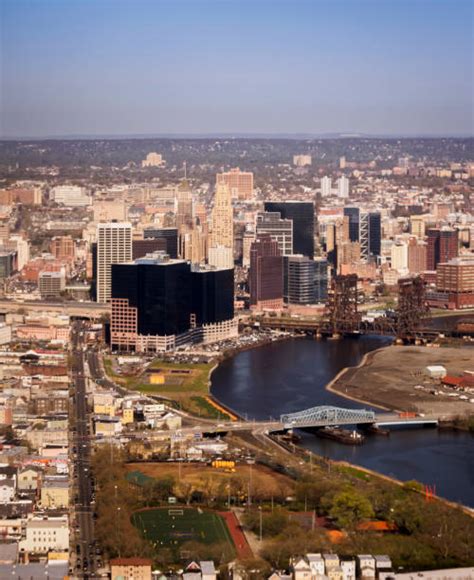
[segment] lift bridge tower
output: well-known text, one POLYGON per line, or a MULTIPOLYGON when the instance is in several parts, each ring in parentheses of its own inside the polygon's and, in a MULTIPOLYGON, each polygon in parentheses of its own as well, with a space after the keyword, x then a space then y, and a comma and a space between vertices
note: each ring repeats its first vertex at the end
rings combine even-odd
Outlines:
POLYGON ((396 311, 396 335, 398 340, 409 340, 416 339, 418 331, 429 316, 429 309, 426 304, 425 291, 425 284, 423 280, 419 275, 415 277, 407 277, 399 279, 398 284, 398 305, 396 311))
POLYGON ((328 312, 327 323, 328 329, 335 335, 340 335, 344 333, 351 333, 359 331, 361 318, 358 312, 357 301, 358 296, 357 289, 357 274, 351 274, 349 275, 337 275, 333 277, 327 305, 328 312))

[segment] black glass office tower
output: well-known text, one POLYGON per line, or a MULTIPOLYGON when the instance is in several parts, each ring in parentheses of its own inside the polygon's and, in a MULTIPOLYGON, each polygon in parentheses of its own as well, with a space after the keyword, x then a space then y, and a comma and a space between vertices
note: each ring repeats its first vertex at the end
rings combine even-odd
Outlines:
POLYGON ((360 217, 360 213, 359 208, 355 207, 344 207, 344 216, 349 218, 349 240, 352 242, 359 242, 360 217))
POLYGON ((215 270, 196 267, 191 273, 192 287, 192 303, 191 310, 195 317, 197 326, 222 322, 227 320, 231 320, 234 316, 234 269, 229 269, 215 270))
POLYGON ((368 214, 369 230, 369 256, 375 257, 379 257, 381 254, 381 214, 377 212, 372 212, 368 214))
POLYGON ((282 219, 291 219, 293 222, 293 254, 300 254, 312 259, 314 256, 314 234, 315 230, 314 213, 314 206, 313 202, 288 201, 286 202, 265 202, 264 207, 265 212, 279 212, 282 219))
POLYGON ((178 335, 189 330, 191 317, 191 299, 192 295, 191 280, 191 271, 189 263, 182 261, 170 261, 143 258, 129 264, 112 264, 112 299, 128 299, 128 306, 137 308, 137 319, 136 332, 140 335, 157 335, 161 336, 178 335))

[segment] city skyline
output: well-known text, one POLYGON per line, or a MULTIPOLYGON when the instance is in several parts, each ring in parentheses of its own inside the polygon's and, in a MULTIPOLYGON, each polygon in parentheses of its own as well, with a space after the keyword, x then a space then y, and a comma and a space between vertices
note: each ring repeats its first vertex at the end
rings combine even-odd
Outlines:
POLYGON ((437 0, 386 1, 381 2, 346 0, 335 2, 240 1, 150 2, 109 1, 37 2, 2 0, 2 46, 1 138, 32 138, 74 136, 169 135, 318 135, 348 133, 379 135, 472 135, 472 6, 470 2, 437 0))

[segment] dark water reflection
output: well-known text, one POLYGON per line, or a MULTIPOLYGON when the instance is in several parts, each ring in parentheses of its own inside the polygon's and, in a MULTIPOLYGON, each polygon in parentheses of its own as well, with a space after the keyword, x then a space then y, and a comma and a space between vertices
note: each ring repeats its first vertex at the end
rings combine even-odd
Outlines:
MULTIPOLYGON (((226 405, 249 418, 264 419, 278 416, 283 413, 297 411, 313 406, 326 404, 351 408, 364 406, 333 394, 325 390, 325 385, 344 367, 357 365, 365 353, 388 344, 389 339, 378 337, 363 337, 356 339, 345 339, 341 341, 316 341, 309 339, 296 339, 273 344, 243 352, 221 364, 212 376, 212 394, 226 405)), ((474 507, 474 438, 466 433, 442 432, 435 429, 397 430, 389 437, 370 437, 362 447, 345 446, 304 433, 302 444, 319 454, 350 461, 403 480, 414 479, 436 486, 438 494, 474 507)))

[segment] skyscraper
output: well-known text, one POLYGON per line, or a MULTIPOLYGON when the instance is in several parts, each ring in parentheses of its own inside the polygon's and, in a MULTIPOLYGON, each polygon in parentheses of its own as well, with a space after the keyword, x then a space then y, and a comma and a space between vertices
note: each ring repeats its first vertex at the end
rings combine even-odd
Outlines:
POLYGON ((217 184, 214 201, 214 205, 211 216, 211 229, 208 260, 210 265, 220 268, 233 268, 234 264, 233 249, 234 251, 233 226, 233 211, 230 187, 226 183, 222 182, 217 184))
POLYGON ((251 307, 259 309, 267 308, 276 309, 281 309, 283 305, 283 261, 277 242, 268 234, 263 234, 252 243, 250 251, 250 274, 249 278, 250 294, 250 303, 251 307))
POLYGON ((269 234, 276 242, 277 240, 281 255, 289 255, 293 253, 293 221, 290 219, 282 219, 280 212, 258 212, 256 218, 256 237, 259 237, 264 234, 269 234))
POLYGON ((183 180, 177 189, 176 196, 176 227, 180 233, 184 227, 192 225, 193 217, 193 199, 191 190, 187 181, 183 180))
POLYGON ((315 230, 314 223, 314 205, 312 202, 292 201, 284 202, 265 202, 264 206, 265 212, 279 212, 282 219, 291 219, 293 222, 293 253, 301 254, 313 259, 314 253, 314 234, 315 230))
POLYGON ((314 263, 314 293, 315 302, 321 303, 326 302, 327 298, 328 286, 328 260, 321 258, 315 258, 314 263))
POLYGON ((432 271, 436 270, 438 263, 442 262, 445 263, 458 256, 458 249, 459 243, 458 234, 458 230, 447 228, 443 228, 441 229, 429 229, 427 232, 427 269, 432 271))
POLYGON ((292 304, 314 304, 316 301, 315 284, 315 262, 307 257, 300 255, 284 256, 284 294, 285 302, 292 304))
POLYGON ((363 252, 363 258, 367 260, 381 256, 381 214, 378 212, 370 212, 361 216, 361 223, 367 223, 368 231, 368 242, 367 246, 362 247, 362 240, 360 235, 361 247, 361 252, 363 252))
POLYGON ((189 263, 183 260, 175 260, 161 252, 156 252, 136 261, 112 266, 112 297, 111 340, 112 348, 142 351, 165 351, 190 342, 217 340, 235 335, 236 325, 233 319, 233 270, 192 269, 189 263))
POLYGON ((112 264, 117 264, 129 261, 132 257, 132 227, 130 223, 126 222, 111 222, 107 223, 99 223, 97 227, 97 301, 101 303, 105 303, 109 301, 111 296, 111 268, 112 264))
POLYGON ((360 213, 359 208, 355 207, 344 207, 344 216, 348 217, 349 221, 349 241, 358 243, 359 239, 360 213))

